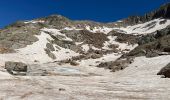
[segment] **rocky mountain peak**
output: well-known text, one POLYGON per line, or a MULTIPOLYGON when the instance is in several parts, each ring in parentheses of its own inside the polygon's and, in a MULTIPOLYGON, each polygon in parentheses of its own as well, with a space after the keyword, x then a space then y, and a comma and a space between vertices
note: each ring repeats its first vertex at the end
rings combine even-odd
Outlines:
POLYGON ((61 21, 69 21, 69 19, 61 15, 55 14, 53 15, 48 16, 44 18, 41 19, 48 20, 61 21))
POLYGON ((127 18, 123 19, 117 23, 116 21, 116 25, 117 24, 120 26, 125 26, 138 24, 153 20, 154 19, 161 18, 170 19, 170 3, 167 3, 161 6, 157 9, 148 13, 147 13, 143 16, 130 16, 127 18))
POLYGON ((151 13, 153 13, 152 16, 153 14, 153 18, 160 18, 160 17, 164 18, 168 18, 169 20, 170 16, 170 3, 166 3, 168 4, 163 5, 157 10, 151 13))

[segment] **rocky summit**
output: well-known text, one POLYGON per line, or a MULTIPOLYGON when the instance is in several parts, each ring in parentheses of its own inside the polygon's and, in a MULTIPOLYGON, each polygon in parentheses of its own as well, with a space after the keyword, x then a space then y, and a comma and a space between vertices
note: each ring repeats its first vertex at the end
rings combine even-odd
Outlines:
POLYGON ((128 18, 122 19, 116 22, 106 23, 102 23, 90 21, 75 21, 60 15, 53 15, 43 18, 39 18, 28 21, 19 21, 9 25, 0 30, 0 99, 5 100, 82 100, 135 100, 139 99, 144 100, 170 100, 170 73, 169 69, 170 57, 170 3, 169 3, 162 6, 156 10, 146 14, 143 16, 131 16, 128 18))

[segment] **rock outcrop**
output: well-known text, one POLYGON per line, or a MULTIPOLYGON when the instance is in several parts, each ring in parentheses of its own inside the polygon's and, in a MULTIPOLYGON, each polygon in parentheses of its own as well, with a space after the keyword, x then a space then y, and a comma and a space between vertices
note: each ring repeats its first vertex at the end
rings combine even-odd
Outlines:
POLYGON ((167 65, 158 72, 157 75, 164 75, 166 79, 167 78, 170 78, 170 63, 167 65))
POLYGON ((5 62, 5 68, 10 74, 15 75, 26 75, 27 69, 28 66, 24 63, 20 62, 16 62, 8 61, 9 62, 5 62))

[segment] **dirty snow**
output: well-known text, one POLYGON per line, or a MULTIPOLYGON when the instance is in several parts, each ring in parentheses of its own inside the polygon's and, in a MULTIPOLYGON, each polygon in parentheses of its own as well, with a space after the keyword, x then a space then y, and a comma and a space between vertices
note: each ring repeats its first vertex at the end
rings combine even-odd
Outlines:
POLYGON ((124 70, 118 72, 112 73, 107 70, 88 66, 87 65, 85 69, 84 66, 79 66, 71 67, 67 66, 62 68, 60 66, 57 71, 72 73, 79 73, 79 71, 85 73, 85 75, 80 75, 75 76, 58 74, 57 76, 38 76, 30 77, 32 76, 22 77, 15 77, 5 76, 8 77, 7 79, 2 78, 5 77, 0 75, 0 98, 7 100, 28 100, 32 99, 37 100, 90 100, 135 100, 139 99, 144 100, 170 100, 170 79, 166 79, 162 78, 156 75, 159 70, 167 64, 169 63, 170 56, 160 56, 162 57, 148 58, 142 57, 136 58, 134 62, 128 67, 124 70))

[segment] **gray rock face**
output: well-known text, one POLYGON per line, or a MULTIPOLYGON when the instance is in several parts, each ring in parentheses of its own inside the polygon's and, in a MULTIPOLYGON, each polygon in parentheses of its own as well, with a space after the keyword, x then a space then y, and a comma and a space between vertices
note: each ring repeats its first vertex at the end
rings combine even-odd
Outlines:
POLYGON ((52 51, 55 51, 55 49, 53 45, 49 43, 48 44, 47 42, 46 47, 52 51))
POLYGON ((21 62, 15 62, 7 61, 9 62, 5 62, 5 68, 10 74, 15 75, 26 75, 27 69, 27 65, 21 62))
POLYGON ((46 53, 50 58, 55 59, 56 59, 56 56, 49 50, 51 49, 46 48, 48 49, 44 49, 46 53))
POLYGON ((170 63, 167 65, 158 72, 157 75, 164 75, 166 79, 167 78, 170 78, 170 63))
POLYGON ((170 18, 170 3, 166 3, 168 4, 163 5, 157 10, 151 13, 150 15, 153 15, 153 18, 160 18, 161 17, 166 18, 170 18))

